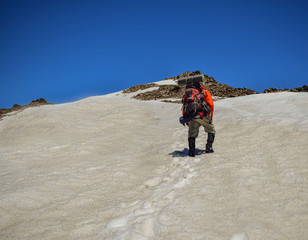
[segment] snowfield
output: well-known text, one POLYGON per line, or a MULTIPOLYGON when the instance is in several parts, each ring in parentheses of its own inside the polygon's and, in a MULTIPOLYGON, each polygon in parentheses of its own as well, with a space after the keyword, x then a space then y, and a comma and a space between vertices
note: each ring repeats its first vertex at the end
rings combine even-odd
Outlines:
MULTIPOLYGON (((185 240, 204 239, 241 240, 252 239, 308 239, 308 93, 285 93, 262 94, 219 100, 215 102, 214 122, 217 132, 214 146, 215 154, 199 154, 194 158, 187 157, 187 128, 178 123, 182 105, 155 101, 140 101, 130 98, 132 94, 124 95, 120 93, 93 97, 66 104, 44 106, 31 108, 4 118, 0 123, 0 239, 181 239, 185 240)), ((196 148, 204 150, 207 135, 200 129, 196 148)))

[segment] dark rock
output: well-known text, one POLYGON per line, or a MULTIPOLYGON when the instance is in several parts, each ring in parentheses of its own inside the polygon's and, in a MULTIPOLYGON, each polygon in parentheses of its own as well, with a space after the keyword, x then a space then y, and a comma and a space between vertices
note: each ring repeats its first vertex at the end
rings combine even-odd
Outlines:
POLYGON ((269 89, 264 90, 264 93, 282 92, 286 91, 295 92, 308 92, 308 86, 306 85, 304 85, 301 87, 290 89, 284 88, 286 89, 267 88, 269 89))
POLYGON ((289 91, 289 89, 285 89, 287 88, 283 89, 269 88, 265 90, 264 89, 264 93, 269 93, 278 92, 289 91))
POLYGON ((21 105, 17 104, 14 104, 12 108, 15 109, 21 108, 21 105))
POLYGON ((303 87, 295 88, 294 88, 289 91, 294 92, 308 92, 308 86, 307 85, 303 85, 303 87))
POLYGON ((43 98, 38 98, 40 99, 34 100, 28 105, 33 106, 38 106, 42 105, 51 104, 43 98))

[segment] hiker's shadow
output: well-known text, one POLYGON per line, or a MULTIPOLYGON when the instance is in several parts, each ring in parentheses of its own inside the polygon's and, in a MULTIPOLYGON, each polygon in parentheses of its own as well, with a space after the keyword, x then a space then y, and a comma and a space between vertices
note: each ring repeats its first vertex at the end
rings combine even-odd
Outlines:
MULTIPOLYGON (((189 153, 189 152, 188 148, 184 148, 182 151, 178 150, 176 150, 169 154, 170 155, 172 155, 172 157, 187 157, 189 153)), ((206 150, 201 150, 197 148, 195 149, 195 153, 196 155, 200 155, 206 152, 204 151, 206 150)))

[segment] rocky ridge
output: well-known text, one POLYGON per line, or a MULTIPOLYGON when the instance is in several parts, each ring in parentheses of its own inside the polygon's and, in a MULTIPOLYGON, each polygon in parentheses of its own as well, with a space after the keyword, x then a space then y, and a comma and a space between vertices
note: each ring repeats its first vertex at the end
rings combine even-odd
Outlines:
MULTIPOLYGON (((134 86, 130 88, 123 91, 123 93, 129 93, 138 91, 153 87, 158 87, 158 89, 137 94, 134 98, 142 100, 154 100, 165 99, 162 101, 170 102, 174 102, 178 103, 181 99, 184 94, 185 90, 185 86, 171 85, 158 85, 154 83, 146 84, 134 86), (176 100, 166 100, 168 99, 178 99, 176 100)), ((206 89, 210 91, 212 95, 218 98, 235 97, 249 95, 253 94, 257 94, 254 90, 246 88, 237 88, 231 87, 226 84, 222 84, 218 82, 212 77, 205 75, 205 85, 206 89)), ((271 88, 264 90, 264 93, 278 92, 282 91, 301 92, 308 92, 308 88, 306 84, 302 87, 291 89, 286 89, 280 90, 275 88, 271 88)), ((202 72, 197 70, 198 71, 192 72, 188 71, 179 75, 170 78, 166 78, 163 80, 176 80, 181 78, 186 77, 202 74, 202 72)))
POLYGON ((30 107, 34 107, 44 105, 51 104, 53 103, 50 103, 43 98, 38 98, 40 99, 34 100, 30 103, 26 105, 24 105, 14 104, 12 108, 8 109, 2 108, 0 110, 0 119, 5 115, 11 112, 18 111, 18 112, 30 107))
MULTIPOLYGON (((173 85, 161 85, 145 84, 143 85, 135 86, 131 88, 127 89, 123 91, 125 93, 134 92, 155 86, 159 88, 157 89, 142 93, 137 94, 134 98, 142 100, 147 100, 170 99, 179 99, 171 102, 180 102, 180 100, 184 94, 185 90, 185 86, 173 85)), ((213 96, 224 98, 225 97, 232 97, 243 96, 252 94, 256 94, 256 92, 250 89, 244 88, 235 88, 231 87, 226 84, 222 84, 217 82, 214 78, 207 75, 205 75, 205 87, 210 91, 213 96)), ((165 80, 176 80, 181 78, 186 77, 202 74, 201 71, 190 72, 188 71, 182 74, 169 78, 165 78, 165 80)))
POLYGON ((301 87, 290 89, 284 88, 286 89, 267 88, 269 89, 264 90, 264 93, 280 92, 288 91, 293 92, 308 92, 308 86, 306 85, 304 85, 301 87))

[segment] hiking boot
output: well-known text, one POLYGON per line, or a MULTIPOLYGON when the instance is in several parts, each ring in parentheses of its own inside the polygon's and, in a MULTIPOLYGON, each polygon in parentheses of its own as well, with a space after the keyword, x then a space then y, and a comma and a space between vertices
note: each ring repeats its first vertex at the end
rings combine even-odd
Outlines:
POLYGON ((213 148, 206 148, 205 152, 208 153, 213 153, 214 152, 213 148))
POLYGON ((195 151, 190 149, 189 152, 189 157, 195 157, 195 151))
POLYGON ((215 137, 215 134, 213 133, 208 133, 208 137, 206 147, 206 153, 213 153, 214 151, 212 147, 215 137))
POLYGON ((189 147, 189 156, 191 157, 195 157, 195 138, 191 137, 189 139, 188 137, 189 147))

